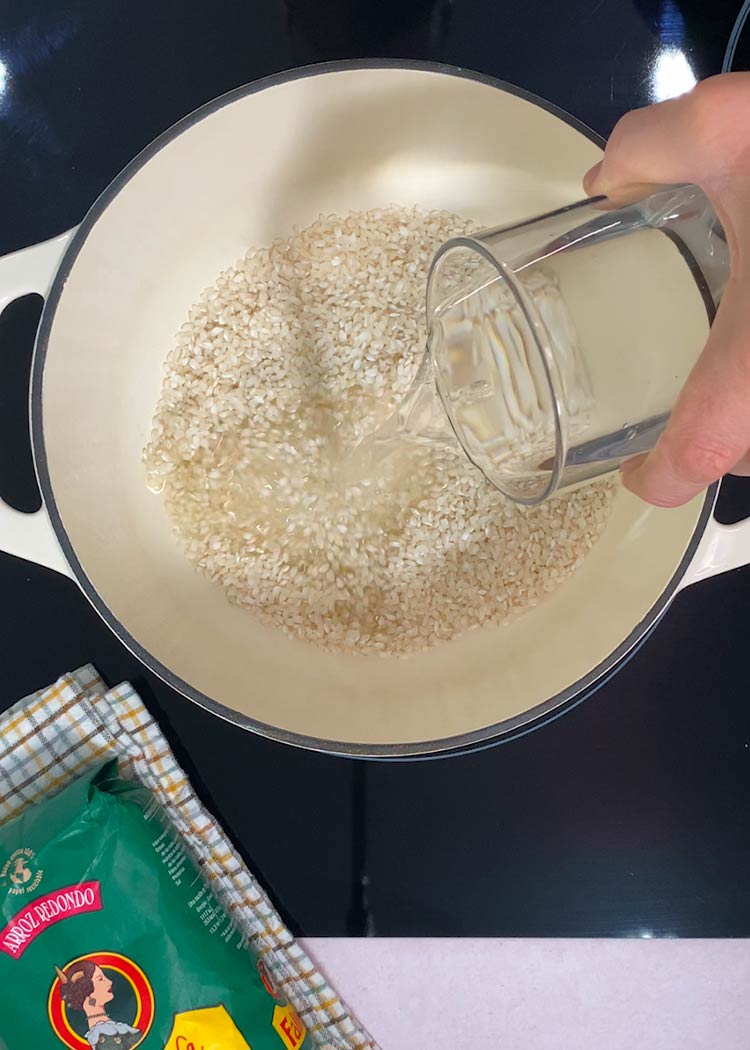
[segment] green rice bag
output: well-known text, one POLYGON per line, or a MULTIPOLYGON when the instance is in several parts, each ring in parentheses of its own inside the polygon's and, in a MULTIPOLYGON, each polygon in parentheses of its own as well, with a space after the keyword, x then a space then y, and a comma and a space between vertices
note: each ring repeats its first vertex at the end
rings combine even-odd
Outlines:
POLYGON ((297 1050, 310 1044, 297 1014, 279 993, 269 973, 207 887, 185 847, 146 787, 119 779, 116 762, 110 762, 90 778, 79 779, 51 800, 29 807, 20 817, 0 828, 0 1050, 134 1050, 297 1050))

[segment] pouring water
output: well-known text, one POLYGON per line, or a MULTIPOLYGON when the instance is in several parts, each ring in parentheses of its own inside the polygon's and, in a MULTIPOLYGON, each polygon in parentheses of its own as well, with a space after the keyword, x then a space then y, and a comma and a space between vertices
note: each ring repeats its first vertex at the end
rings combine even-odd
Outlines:
POLYGON ((430 269, 427 298, 428 348, 418 372, 399 409, 358 447, 347 468, 350 477, 369 470, 409 444, 437 444, 467 456, 494 486, 515 501, 536 505, 558 489, 573 487, 617 469, 626 458, 651 449, 663 430, 677 396, 705 341, 707 316, 710 322, 729 275, 729 255, 725 235, 704 193, 694 186, 670 187, 630 207, 605 211, 600 200, 582 201, 536 218, 450 241, 439 250, 430 269), (652 266, 662 275, 658 285, 651 279, 652 266))

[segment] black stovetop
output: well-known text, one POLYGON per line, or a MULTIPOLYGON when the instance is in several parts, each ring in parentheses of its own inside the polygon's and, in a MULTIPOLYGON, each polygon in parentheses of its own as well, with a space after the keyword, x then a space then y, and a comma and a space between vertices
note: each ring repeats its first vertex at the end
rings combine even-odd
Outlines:
MULTIPOLYGON (((519 740, 471 756, 419 763, 358 763, 300 752, 255 737, 202 712, 146 672, 109 632, 71 581, 11 557, 0 556, 0 708, 83 662, 93 661, 110 682, 129 677, 157 717, 204 798, 223 821, 296 930, 304 934, 750 936, 750 661, 750 570, 737 571, 684 592, 640 652, 596 695, 557 721, 519 740), (310 862, 291 870, 282 865, 279 839, 292 839, 308 852, 310 862)), ((652 99, 660 55, 681 51, 698 77, 718 71, 741 0, 531 0, 513 5, 496 0, 220 0, 208 4, 128 0, 0 0, 0 253, 53 236, 78 222, 98 193, 137 151, 181 115, 232 87, 292 65, 340 57, 424 57, 484 71, 545 96, 606 135, 621 112, 652 99)), ((28 511, 38 500, 31 478, 24 394, 38 299, 14 303, 0 321, 0 490, 10 503, 28 511)), ((723 490, 721 514, 730 519, 750 510, 748 483, 733 481, 723 490)), ((749 66, 750 48, 746 38, 737 49, 737 64, 749 66)))

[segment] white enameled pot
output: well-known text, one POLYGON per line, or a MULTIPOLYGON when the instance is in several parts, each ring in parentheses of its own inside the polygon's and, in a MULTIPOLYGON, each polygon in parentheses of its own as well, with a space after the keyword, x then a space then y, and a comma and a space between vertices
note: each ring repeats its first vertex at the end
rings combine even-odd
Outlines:
MULTIPOLYGON (((544 603, 506 628, 479 630, 407 660, 332 655, 262 627, 196 574, 176 546, 160 500, 146 490, 140 454, 150 431, 165 356, 189 306, 219 271, 247 250, 325 212, 399 204, 445 208, 491 225, 554 208, 579 197, 581 175, 601 155, 601 142, 578 122, 539 100, 483 76, 445 67, 387 62, 334 64, 284 73, 229 93, 181 121, 140 154, 109 187, 76 230, 0 260, 0 305, 28 291, 46 296, 34 358, 31 395, 32 445, 45 508, 29 517, 0 504, 0 548, 70 575, 118 637, 152 670, 187 697, 236 724, 288 743, 346 755, 398 757, 445 753, 509 737, 565 710, 616 668, 655 625, 681 587, 750 561, 750 525, 720 526, 711 517, 717 488, 678 511, 657 511, 620 492, 604 536, 580 570, 544 603)), ((677 282, 672 294, 684 296, 684 324, 709 324, 697 289, 677 282)), ((669 280, 669 259, 651 258, 655 282, 669 280)))

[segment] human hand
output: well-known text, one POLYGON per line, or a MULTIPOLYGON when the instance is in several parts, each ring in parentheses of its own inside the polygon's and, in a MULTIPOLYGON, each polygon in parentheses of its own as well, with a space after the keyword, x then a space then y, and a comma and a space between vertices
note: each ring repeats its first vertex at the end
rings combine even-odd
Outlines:
POLYGON ((614 207, 640 199, 664 184, 695 183, 707 194, 726 233, 731 257, 731 275, 705 347, 687 380, 664 431, 652 452, 622 464, 624 486, 651 504, 668 507, 682 505, 726 473, 750 475, 750 73, 732 73, 705 80, 685 96, 626 114, 614 129, 602 161, 586 174, 583 185, 588 195, 605 195, 614 207))

